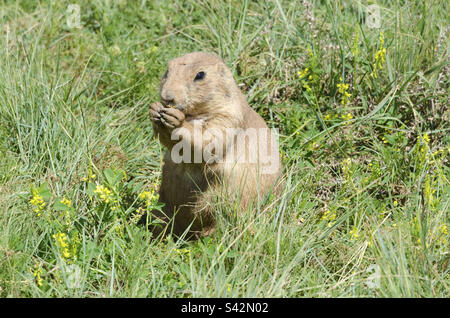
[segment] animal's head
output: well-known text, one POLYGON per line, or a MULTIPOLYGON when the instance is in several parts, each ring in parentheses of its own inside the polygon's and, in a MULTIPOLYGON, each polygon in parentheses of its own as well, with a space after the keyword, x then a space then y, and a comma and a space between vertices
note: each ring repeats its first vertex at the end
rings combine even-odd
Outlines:
POLYGON ((161 102, 167 106, 175 107, 189 115, 205 114, 213 112, 227 105, 229 101, 232 101, 237 90, 239 90, 230 71, 218 56, 200 52, 193 52, 171 60, 168 64, 168 68, 162 79, 160 91, 161 102))

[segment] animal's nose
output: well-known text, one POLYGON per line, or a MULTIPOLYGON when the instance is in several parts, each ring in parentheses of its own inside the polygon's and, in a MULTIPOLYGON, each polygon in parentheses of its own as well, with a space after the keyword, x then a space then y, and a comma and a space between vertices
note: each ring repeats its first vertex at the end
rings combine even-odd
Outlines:
POLYGON ((164 103, 165 102, 167 104, 173 104, 175 97, 173 92, 168 90, 163 90, 161 93, 161 97, 164 103))

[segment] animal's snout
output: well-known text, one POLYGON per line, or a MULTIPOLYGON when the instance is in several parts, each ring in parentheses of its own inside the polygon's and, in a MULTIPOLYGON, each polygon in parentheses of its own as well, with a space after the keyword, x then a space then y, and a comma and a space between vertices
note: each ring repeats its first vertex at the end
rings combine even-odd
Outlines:
POLYGON ((161 93, 161 98, 164 103, 168 105, 169 104, 174 104, 175 96, 173 92, 169 90, 163 90, 161 93))

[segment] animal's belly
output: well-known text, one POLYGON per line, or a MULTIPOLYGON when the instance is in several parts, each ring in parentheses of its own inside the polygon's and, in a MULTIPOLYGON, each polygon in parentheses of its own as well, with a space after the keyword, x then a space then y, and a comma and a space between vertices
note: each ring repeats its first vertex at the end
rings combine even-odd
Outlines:
POLYGON ((177 207, 181 205, 190 204, 194 203, 199 193, 205 191, 208 184, 202 168, 200 165, 190 164, 176 164, 169 159, 165 161, 163 168, 163 175, 161 187, 162 200, 167 204, 173 207, 177 207))

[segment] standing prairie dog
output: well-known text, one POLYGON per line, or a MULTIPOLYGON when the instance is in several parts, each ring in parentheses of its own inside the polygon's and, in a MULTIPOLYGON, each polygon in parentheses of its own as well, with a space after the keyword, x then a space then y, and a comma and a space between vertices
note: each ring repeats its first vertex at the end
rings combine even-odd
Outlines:
POLYGON ((273 188, 281 173, 281 165, 277 140, 265 123, 262 117, 249 107, 244 96, 237 85, 230 71, 220 58, 212 54, 197 52, 193 52, 172 60, 168 64, 168 68, 162 79, 160 91, 161 102, 156 102, 150 105, 150 118, 155 132, 162 144, 168 148, 164 158, 161 186, 159 190, 160 201, 164 203, 163 212, 153 211, 154 216, 170 224, 175 235, 182 235, 187 229, 188 237, 198 237, 210 233, 215 227, 215 216, 214 195, 222 194, 227 200, 236 200, 238 212, 245 210, 252 202, 268 193, 273 188))

